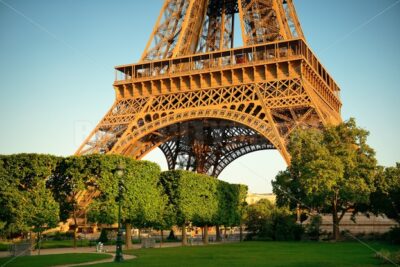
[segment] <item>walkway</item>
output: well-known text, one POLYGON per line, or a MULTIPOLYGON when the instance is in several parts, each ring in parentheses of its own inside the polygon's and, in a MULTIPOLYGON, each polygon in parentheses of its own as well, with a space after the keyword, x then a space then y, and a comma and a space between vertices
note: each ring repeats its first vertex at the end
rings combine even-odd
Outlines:
MULTIPOLYGON (((40 254, 41 255, 63 254, 70 253, 96 253, 96 247, 79 247, 75 248, 57 248, 45 249, 41 249, 40 254)), ((169 247, 176 247, 181 246, 181 243, 176 242, 172 243, 164 243, 162 244, 162 248, 169 247)), ((104 246, 105 252, 110 253, 110 254, 114 252, 116 248, 114 244, 113 246, 104 246)), ((8 251, 0 251, 0 258, 7 257, 11 255, 8 251)), ((141 248, 141 244, 134 244, 131 249, 139 249, 141 248)), ((38 255, 38 251, 36 250, 32 252, 31 256, 35 256, 38 255)), ((160 248, 159 243, 158 245, 157 243, 155 248, 160 248)))
MULTIPOLYGON (((57 265, 55 266, 53 267, 66 267, 83 266, 92 265, 102 263, 106 263, 113 262, 115 257, 115 254, 111 253, 104 253, 113 257, 107 259, 95 261, 82 263, 76 264, 57 265)), ((123 255, 124 260, 130 260, 136 258, 136 256, 124 254, 123 255)))
MULTIPOLYGON (((97 253, 95 247, 79 247, 75 248, 59 248, 45 249, 41 249, 40 254, 41 255, 65 254, 76 253, 97 253)), ((92 265, 102 263, 106 263, 113 262, 115 257, 115 253, 113 253, 116 248, 114 244, 113 246, 104 246, 104 250, 105 250, 104 254, 110 255, 110 258, 96 261, 76 264, 72 264, 58 265, 54 267, 72 267, 77 266, 92 265)), ((172 243, 163 243, 161 247, 160 244, 156 244, 155 248, 177 247, 181 246, 181 242, 174 242, 172 243)), ((129 260, 137 258, 133 255, 123 254, 124 260, 129 260)), ((7 257, 11 254, 7 251, 0 251, 0 257, 7 257)), ((131 249, 141 249, 141 244, 134 244, 131 249)), ((198 246, 198 245, 203 246, 202 242, 195 242, 191 245, 198 246)), ((38 250, 34 250, 31 255, 34 256, 38 255, 38 250)), ((212 244, 223 244, 221 243, 209 243, 212 244)))

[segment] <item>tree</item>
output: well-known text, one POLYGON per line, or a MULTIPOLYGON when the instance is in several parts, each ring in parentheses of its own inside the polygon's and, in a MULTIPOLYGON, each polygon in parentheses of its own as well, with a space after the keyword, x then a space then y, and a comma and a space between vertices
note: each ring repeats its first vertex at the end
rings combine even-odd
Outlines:
POLYGON ((239 222, 240 232, 240 241, 243 241, 243 228, 245 213, 247 208, 247 204, 246 200, 248 192, 248 187, 245 185, 241 185, 241 184, 236 186, 237 198, 236 207, 237 221, 239 222))
POLYGON ((136 161, 130 158, 116 155, 110 155, 106 156, 98 155, 90 160, 98 162, 90 165, 89 171, 93 177, 97 177, 95 184, 96 190, 100 193, 92 201, 89 207, 88 216, 89 220, 101 223, 111 224, 116 222, 118 217, 118 207, 119 181, 121 180, 123 185, 122 200, 122 213, 121 218, 126 227, 126 245, 129 249, 131 245, 131 233, 130 229, 132 224, 138 228, 158 226, 164 224, 165 220, 164 212, 167 199, 158 183, 159 179, 160 168, 157 164, 146 161, 136 161), (117 175, 117 168, 123 169, 122 177, 117 175))
POLYGON ((364 211, 370 211, 376 214, 385 214, 389 218, 393 219, 400 223, 400 163, 396 163, 396 166, 392 167, 380 167, 377 175, 376 182, 376 186, 377 190, 371 194, 371 205, 360 208, 364 211))
POLYGON ((48 182, 48 186, 51 188, 56 200, 59 204, 60 208, 60 219, 65 222, 72 217, 74 224, 73 241, 74 239, 74 249, 77 246, 78 214, 80 210, 78 195, 82 194, 87 188, 91 176, 88 171, 87 160, 90 156, 85 157, 75 156, 70 156, 59 161, 56 168, 48 182))
POLYGON ((366 143, 368 132, 356 126, 355 120, 351 119, 336 126, 329 126, 321 130, 315 129, 298 129, 292 133, 288 145, 288 150, 291 155, 291 164, 286 170, 279 173, 273 183, 273 189, 277 197, 278 205, 289 205, 294 209, 300 200, 303 209, 309 209, 332 214, 333 230, 333 236, 336 241, 339 237, 339 224, 345 213, 355 209, 360 204, 367 204, 370 200, 370 194, 376 190, 374 185, 376 166, 375 152, 366 143))
POLYGON ((58 216, 58 211, 53 204, 53 198, 50 192, 46 188, 44 183, 49 179, 57 164, 59 158, 51 155, 29 154, 17 154, 13 155, 0 155, 0 202, 2 209, 0 209, 0 220, 3 234, 6 235, 30 231, 34 228, 38 230, 39 224, 46 225, 54 225, 54 221, 58 216), (48 210, 41 210, 37 205, 37 201, 41 194, 48 200, 50 205, 48 210), (34 218, 42 217, 48 222, 40 221, 34 218))
POLYGON ((212 224, 218 213, 218 201, 217 190, 219 181, 213 177, 186 171, 178 170, 161 172, 160 181, 168 198, 168 204, 172 205, 176 220, 176 223, 182 227, 182 244, 187 245, 186 234, 186 227, 191 221, 194 226, 204 227, 204 243, 208 243, 208 226, 212 224))
POLYGON ((172 205, 168 204, 168 199, 166 195, 162 191, 161 196, 163 198, 162 203, 163 204, 159 206, 160 210, 159 212, 160 216, 157 220, 156 222, 152 222, 151 224, 154 229, 159 230, 161 234, 160 246, 161 248, 164 239, 163 230, 171 229, 174 224, 175 220, 174 214, 174 210, 172 205))
POLYGON ((231 226, 234 222, 235 218, 234 217, 234 209, 230 206, 234 206, 235 197, 233 189, 227 182, 220 181, 218 185, 217 193, 218 201, 218 211, 213 221, 216 226, 216 241, 221 241, 220 226, 224 225, 226 230, 226 226, 231 226))
POLYGON ((32 189, 29 195, 29 205, 25 208, 29 208, 29 217, 27 218, 28 224, 32 229, 33 232, 37 233, 38 254, 40 255, 41 239, 43 231, 56 227, 59 221, 59 206, 53 197, 50 190, 46 189, 45 181, 40 181, 33 191, 32 189))
POLYGON ((266 227, 267 226, 266 222, 270 215, 272 209, 274 208, 272 203, 268 200, 262 199, 254 204, 248 206, 246 212, 245 223, 249 232, 254 236, 262 237, 263 236, 267 236, 267 232, 266 227))
POLYGON ((240 226, 241 231, 241 235, 240 240, 242 240, 242 223, 243 215, 245 208, 246 204, 245 200, 247 195, 248 187, 243 185, 237 184, 230 184, 226 182, 222 181, 218 181, 217 195, 218 199, 218 212, 212 223, 216 225, 217 239, 219 242, 221 238, 219 231, 219 226, 224 225, 225 227, 240 226))

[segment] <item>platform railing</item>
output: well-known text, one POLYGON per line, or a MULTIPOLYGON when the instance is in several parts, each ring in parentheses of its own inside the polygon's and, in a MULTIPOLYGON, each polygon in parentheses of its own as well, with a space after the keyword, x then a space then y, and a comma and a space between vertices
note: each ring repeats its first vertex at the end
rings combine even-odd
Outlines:
POLYGON ((248 65, 284 61, 292 59, 303 59, 314 69, 315 73, 322 78, 333 92, 339 92, 340 89, 326 70, 308 46, 303 39, 293 39, 291 40, 281 41, 264 44, 243 47, 220 51, 211 52, 161 60, 142 62, 135 64, 123 65, 115 67, 116 72, 115 83, 133 81, 146 80, 154 78, 160 78, 164 76, 176 75, 188 73, 194 73, 204 71, 209 71, 244 65, 248 65))

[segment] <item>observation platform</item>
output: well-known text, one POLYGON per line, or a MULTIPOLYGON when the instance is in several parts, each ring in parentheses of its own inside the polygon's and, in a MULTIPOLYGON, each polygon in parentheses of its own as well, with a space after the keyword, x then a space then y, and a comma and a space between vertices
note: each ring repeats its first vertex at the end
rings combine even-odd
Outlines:
POLYGON ((142 62, 135 64, 121 65, 116 67, 114 87, 116 91, 117 99, 132 98, 141 98, 164 94, 198 90, 266 81, 282 80, 290 78, 301 78, 309 83, 320 97, 335 111, 340 113, 341 104, 339 87, 302 38, 243 47, 214 52, 204 53, 161 60, 142 62))

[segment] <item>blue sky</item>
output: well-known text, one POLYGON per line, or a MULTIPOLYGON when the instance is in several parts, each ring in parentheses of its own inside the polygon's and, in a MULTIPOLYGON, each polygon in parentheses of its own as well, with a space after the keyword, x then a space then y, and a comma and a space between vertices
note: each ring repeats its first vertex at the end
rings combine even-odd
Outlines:
MULTIPOLYGON (((0 153, 5 154, 25 152, 49 153, 59 155, 71 155, 114 102, 114 94, 112 86, 114 78, 113 66, 137 61, 145 46, 163 2, 159 0, 138 1, 108 0, 0 0, 0 153)), ((342 118, 355 117, 360 126, 370 131, 369 143, 376 151, 378 160, 381 165, 389 166, 400 160, 400 119, 400 88, 398 80, 400 76, 400 0, 338 0, 334 1, 308 0, 294 0, 295 5, 308 43, 340 86, 343 105, 342 118)), ((271 192, 270 180, 286 166, 277 151, 263 151, 244 156, 233 163, 220 175, 223 180, 248 184, 252 192, 271 192)), ((161 153, 156 151, 147 157, 165 166, 161 153)))

